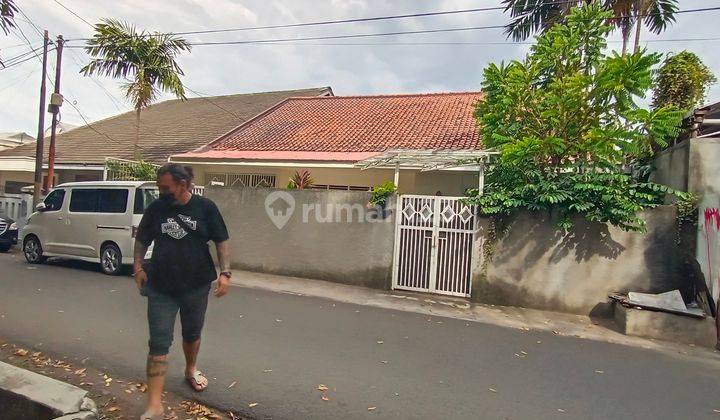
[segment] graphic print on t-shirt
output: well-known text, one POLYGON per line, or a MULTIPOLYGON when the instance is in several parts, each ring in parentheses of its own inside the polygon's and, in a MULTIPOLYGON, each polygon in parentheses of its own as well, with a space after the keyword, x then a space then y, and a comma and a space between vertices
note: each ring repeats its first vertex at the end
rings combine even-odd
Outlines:
MULTIPOLYGON (((167 235, 177 240, 181 239, 187 235, 186 230, 179 225, 177 221, 173 218, 167 218, 167 222, 161 224, 161 229, 162 233, 167 235)), ((197 230, 197 221, 192 220, 189 216, 179 214, 176 216, 180 218, 193 230, 197 230)))

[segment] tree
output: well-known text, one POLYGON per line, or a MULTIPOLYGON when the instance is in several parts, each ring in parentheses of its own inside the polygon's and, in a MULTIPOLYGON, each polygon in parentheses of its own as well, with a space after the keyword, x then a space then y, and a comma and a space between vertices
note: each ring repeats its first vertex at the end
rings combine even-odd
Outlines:
POLYGON ((606 39, 612 28, 607 22, 612 15, 595 4, 572 10, 563 24, 556 25, 540 36, 524 61, 513 61, 506 65, 491 64, 484 71, 483 89, 485 96, 477 105, 476 113, 485 147, 496 148, 500 153, 499 159, 488 170, 484 194, 472 196, 471 200, 479 205, 482 212, 491 215, 508 215, 519 209, 560 211, 562 227, 570 228, 572 216, 581 215, 590 221, 607 222, 626 230, 644 231, 644 221, 636 215, 640 210, 660 204, 670 189, 661 185, 639 181, 623 170, 627 165, 650 154, 652 143, 665 144, 665 138, 676 135, 682 114, 673 108, 642 109, 635 102, 636 97, 643 96, 652 83, 652 67, 659 62, 660 56, 642 51, 622 56, 615 53, 605 56, 606 39))
POLYGON ((93 59, 79 71, 86 76, 95 74, 125 79, 123 86, 127 100, 132 101, 136 114, 136 133, 134 147, 135 156, 139 157, 138 148, 140 133, 140 114, 142 109, 152 104, 161 91, 169 92, 181 99, 186 99, 183 85, 179 77, 184 74, 175 59, 182 51, 190 51, 190 44, 185 40, 170 34, 139 32, 131 25, 111 19, 107 19, 95 25, 95 35, 88 41, 85 49, 93 59))
POLYGON ((15 13, 19 11, 17 7, 14 3, 14 0, 0 0, 0 28, 7 36, 11 28, 15 27, 14 19, 15 13))
POLYGON ((677 54, 668 56, 658 71, 654 86, 653 107, 673 106, 684 111, 690 111, 701 104, 704 100, 707 88, 717 80, 712 72, 700 59, 697 55, 689 51, 683 51, 677 54))
MULTIPOLYGON (((14 17, 16 12, 18 11, 17 6, 15 5, 13 0, 0 0, 0 27, 5 35, 9 34, 11 28, 15 27, 14 17)), ((0 59, 0 67, 4 66, 0 59)))
POLYGON ((502 0, 506 7, 505 11, 509 11, 514 19, 506 26, 506 31, 514 40, 519 41, 526 39, 535 32, 544 32, 567 16, 575 7, 597 3, 613 11, 613 16, 609 17, 607 21, 622 32, 623 42, 622 50, 625 55, 633 26, 636 30, 635 37, 635 52, 639 51, 640 32, 643 22, 654 33, 660 33, 675 20, 674 14, 677 10, 677 0, 572 0, 568 1, 548 0, 502 0))

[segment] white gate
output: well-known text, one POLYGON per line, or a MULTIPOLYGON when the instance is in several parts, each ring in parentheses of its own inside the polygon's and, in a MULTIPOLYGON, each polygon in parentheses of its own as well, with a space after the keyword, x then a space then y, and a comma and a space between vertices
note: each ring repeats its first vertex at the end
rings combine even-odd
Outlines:
POLYGON ((470 297, 473 239, 476 226, 475 206, 463 203, 461 197, 426 196, 420 195, 404 195, 399 198, 396 230, 393 281, 393 288, 466 297, 470 297))

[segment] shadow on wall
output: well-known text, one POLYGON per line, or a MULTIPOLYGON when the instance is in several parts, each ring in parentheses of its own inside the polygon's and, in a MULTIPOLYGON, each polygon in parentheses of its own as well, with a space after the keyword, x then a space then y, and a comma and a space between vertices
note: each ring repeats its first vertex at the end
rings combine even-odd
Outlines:
POLYGON ((611 292, 639 291, 644 292, 659 292, 678 288, 682 284, 681 271, 683 260, 676 246, 676 212, 673 206, 664 206, 642 213, 648 224, 648 234, 623 231, 610 225, 589 222, 580 217, 574 219, 574 227, 568 231, 557 228, 557 215, 525 212, 506 223, 492 253, 481 272, 475 274, 473 299, 484 302, 584 314, 606 315, 609 309, 607 295, 611 292))

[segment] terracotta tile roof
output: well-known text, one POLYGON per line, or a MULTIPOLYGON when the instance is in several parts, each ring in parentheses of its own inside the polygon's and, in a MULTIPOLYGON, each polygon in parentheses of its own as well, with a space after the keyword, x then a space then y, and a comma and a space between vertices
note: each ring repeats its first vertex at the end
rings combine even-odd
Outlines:
MULTIPOLYGON (((155 162, 165 162, 171 154, 187 152, 207 144, 273 106, 290 97, 315 96, 332 93, 329 88, 314 88, 310 89, 242 94, 202 98, 191 98, 186 101, 172 100, 157 103, 141 112, 140 137, 140 152, 143 158, 155 162)), ((135 134, 135 113, 132 111, 92 123, 88 126, 80 127, 58 136, 56 145, 57 163, 96 164, 103 164, 105 157, 132 159, 135 134), (110 139, 99 133, 107 134, 110 139)), ((32 142, 12 149, 0 152, 0 156, 27 156, 34 157, 36 144, 32 142)), ((45 160, 47 160, 49 138, 45 143, 45 160)))
POLYGON ((473 114, 475 102, 483 96, 480 92, 448 93, 404 95, 290 98, 251 120, 205 147, 176 157, 237 158, 250 151, 341 152, 378 152, 390 149, 473 149, 481 147, 478 128, 473 114))

